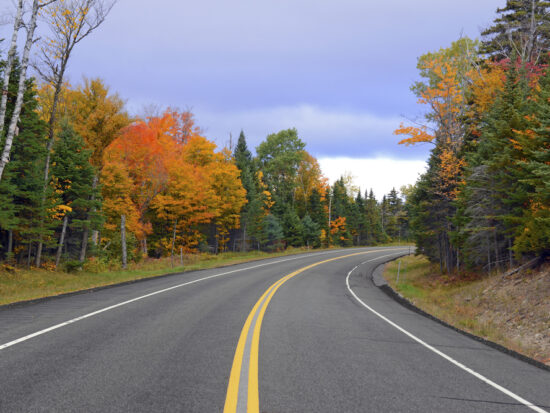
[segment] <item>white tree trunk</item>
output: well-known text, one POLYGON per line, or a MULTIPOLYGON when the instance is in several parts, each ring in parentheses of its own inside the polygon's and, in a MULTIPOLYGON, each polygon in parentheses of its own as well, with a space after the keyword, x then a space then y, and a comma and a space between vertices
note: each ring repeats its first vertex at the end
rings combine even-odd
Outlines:
POLYGON ((34 0, 33 3, 31 19, 27 29, 27 35, 21 65, 21 70, 16 101, 14 110, 6 138, 4 148, 0 160, 0 181, 6 164, 9 162, 9 157, 21 111, 26 84, 26 73, 29 61, 30 52, 32 45, 34 42, 34 34, 37 24, 37 19, 39 7, 39 0, 34 0))
POLYGON ((16 54, 18 33, 21 27, 23 8, 23 0, 19 0, 18 2, 11 42, 7 57, 2 86, 2 95, 0 103, 0 131, 3 131, 5 122, 5 116, 6 112, 9 83, 13 64, 16 54))

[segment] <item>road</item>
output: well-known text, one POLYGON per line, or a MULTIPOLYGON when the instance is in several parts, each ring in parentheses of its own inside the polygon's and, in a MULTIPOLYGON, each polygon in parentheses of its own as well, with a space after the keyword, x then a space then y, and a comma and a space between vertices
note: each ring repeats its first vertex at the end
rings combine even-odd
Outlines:
POLYGON ((37 303, 0 309, 0 412, 210 412, 259 411, 267 413, 296 412, 550 412, 550 373, 471 339, 407 309, 391 299, 372 283, 371 273, 380 263, 408 252, 408 248, 389 247, 339 250, 270 259, 218 269, 191 272, 37 303))

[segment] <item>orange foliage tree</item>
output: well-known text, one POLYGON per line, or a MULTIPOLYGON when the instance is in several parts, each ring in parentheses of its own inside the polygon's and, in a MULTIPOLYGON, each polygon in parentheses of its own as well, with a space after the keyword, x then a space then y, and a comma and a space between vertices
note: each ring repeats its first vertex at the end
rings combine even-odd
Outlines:
POLYGON ((182 249, 188 252, 196 249, 204 236, 205 226, 214 225, 218 245, 223 251, 231 230, 239 227, 239 214, 246 201, 246 195, 239 178, 239 171, 233 163, 229 151, 217 152, 214 143, 199 135, 200 130, 195 124, 191 113, 169 109, 160 116, 153 116, 134 122, 109 146, 104 157, 104 183, 105 213, 112 228, 116 228, 116 223, 123 212, 128 216, 128 228, 141 242, 143 252, 147 253, 147 236, 153 233, 153 226, 158 229, 154 245, 158 253, 166 255, 182 249), (124 204, 128 205, 127 210, 122 209, 124 204))

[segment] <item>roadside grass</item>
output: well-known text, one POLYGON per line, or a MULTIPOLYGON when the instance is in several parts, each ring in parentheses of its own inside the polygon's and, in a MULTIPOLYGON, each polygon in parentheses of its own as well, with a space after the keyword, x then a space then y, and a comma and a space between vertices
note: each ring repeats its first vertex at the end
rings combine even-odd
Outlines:
POLYGON ((499 317, 494 316, 495 308, 504 308, 512 314, 516 311, 512 296, 504 294, 492 295, 498 275, 481 278, 473 276, 462 279, 439 274, 439 267, 432 265, 424 256, 407 256, 387 264, 384 271, 384 276, 391 287, 421 309, 453 326, 502 345, 508 348, 531 357, 540 359, 540 347, 531 345, 517 335, 510 333, 510 326, 504 321, 507 317, 504 313, 499 317), (397 276, 399 261, 401 261, 401 267, 398 284, 397 276))
POLYGON ((133 263, 129 263, 127 270, 122 270, 120 264, 108 263, 103 263, 93 259, 86 263, 82 271, 71 273, 46 268, 38 269, 23 269, 8 267, 0 268, 0 305, 29 300, 71 292, 167 274, 220 267, 269 258, 293 255, 306 252, 316 252, 324 250, 308 250, 304 248, 289 248, 284 251, 272 253, 253 251, 242 253, 227 252, 216 255, 210 254, 194 254, 184 255, 182 267, 179 255, 174 258, 174 268, 170 258, 154 259, 146 259, 133 263))

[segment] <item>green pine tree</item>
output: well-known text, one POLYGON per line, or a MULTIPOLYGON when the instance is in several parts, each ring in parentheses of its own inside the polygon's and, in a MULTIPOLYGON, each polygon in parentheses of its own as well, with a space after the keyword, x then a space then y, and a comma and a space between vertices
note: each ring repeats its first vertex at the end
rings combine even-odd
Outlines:
MULTIPOLYGON (((33 79, 28 79, 18 126, 18 135, 15 137, 9 162, 0 183, 0 238, 2 246, 0 250, 0 254, 11 256, 16 249, 21 253, 17 258, 20 263, 25 260, 30 264, 33 243, 38 240, 40 230, 38 224, 40 216, 46 213, 46 208, 52 206, 54 202, 51 190, 47 195, 48 204, 42 209, 40 205, 40 193, 43 183, 43 173, 40 166, 45 158, 46 150, 44 138, 47 132, 47 128, 44 122, 39 119, 37 112, 38 103, 33 79)), ((6 118, 10 119, 14 108, 18 85, 20 69, 19 62, 15 60, 9 86, 6 118)))
MULTIPOLYGON (((96 170, 89 162, 91 151, 86 149, 84 140, 77 134, 68 122, 64 121, 61 126, 61 131, 54 147, 54 152, 52 158, 52 178, 57 192, 61 197, 61 204, 66 212, 68 219, 67 227, 70 232, 81 235, 85 228, 97 228, 101 222, 96 214, 89 214, 93 210, 99 210, 101 206, 99 188, 93 188, 93 182, 96 170)), ((81 236, 68 238, 74 244, 69 246, 69 252, 76 256, 80 250, 81 236)))

